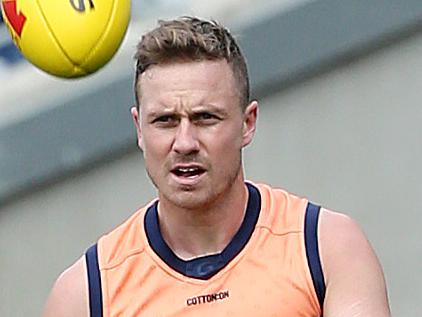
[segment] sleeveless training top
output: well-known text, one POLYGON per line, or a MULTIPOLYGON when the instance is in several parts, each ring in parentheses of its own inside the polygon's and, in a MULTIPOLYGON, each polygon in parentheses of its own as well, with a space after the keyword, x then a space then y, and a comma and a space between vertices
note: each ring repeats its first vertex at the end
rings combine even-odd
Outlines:
POLYGON ((168 246, 160 234, 157 212, 158 201, 153 202, 135 213, 124 223, 102 238, 86 252, 88 274, 90 311, 91 317, 142 316, 154 317, 167 316, 191 316, 212 317, 219 316, 266 317, 277 316, 294 317, 298 316, 317 317, 322 315, 322 307, 325 291, 324 279, 318 252, 317 229, 319 207, 280 189, 274 189, 266 185, 255 185, 246 182, 249 193, 247 208, 244 221, 233 239, 221 253, 185 261, 177 257, 168 246))

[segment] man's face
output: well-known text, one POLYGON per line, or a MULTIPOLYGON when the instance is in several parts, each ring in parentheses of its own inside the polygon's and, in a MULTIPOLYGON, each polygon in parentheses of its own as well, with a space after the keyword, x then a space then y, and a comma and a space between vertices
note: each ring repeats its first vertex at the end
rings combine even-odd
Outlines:
POLYGON ((257 109, 257 105, 254 101, 243 111, 239 104, 239 97, 232 70, 225 60, 213 61, 187 62, 152 66, 139 78, 138 87, 140 94, 140 113, 133 107, 132 112, 137 130, 139 147, 143 150, 147 171, 158 190, 160 199, 180 207, 190 209, 201 208, 215 201, 230 190, 234 184, 243 184, 243 176, 241 166, 241 148, 251 142, 255 128, 257 109))

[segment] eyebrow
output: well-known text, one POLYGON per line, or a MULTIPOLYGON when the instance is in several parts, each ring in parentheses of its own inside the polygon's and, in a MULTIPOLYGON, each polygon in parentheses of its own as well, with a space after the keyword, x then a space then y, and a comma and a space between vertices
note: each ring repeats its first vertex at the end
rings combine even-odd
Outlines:
MULTIPOLYGON (((205 112, 209 112, 217 114, 223 116, 227 116, 228 112, 224 109, 222 109, 216 106, 211 104, 206 104, 208 105, 201 105, 194 108, 189 111, 188 115, 196 114, 205 112)), ((146 113, 146 118, 150 119, 151 118, 155 118, 164 115, 178 115, 177 111, 171 110, 173 109, 169 109, 163 108, 165 109, 157 110, 153 110, 149 112, 146 113)))
POLYGON ((192 113, 196 114, 198 113, 209 112, 218 114, 223 116, 227 116, 228 114, 227 110, 216 106, 211 104, 207 104, 205 105, 201 105, 196 108, 192 109, 192 113))

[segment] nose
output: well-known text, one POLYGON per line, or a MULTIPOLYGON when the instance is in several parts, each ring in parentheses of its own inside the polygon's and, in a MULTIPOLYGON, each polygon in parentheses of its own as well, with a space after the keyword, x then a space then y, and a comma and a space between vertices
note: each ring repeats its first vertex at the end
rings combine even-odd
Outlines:
POLYGON ((182 119, 176 131, 173 146, 173 150, 179 154, 187 155, 195 153, 199 151, 199 143, 194 125, 187 119, 182 119))

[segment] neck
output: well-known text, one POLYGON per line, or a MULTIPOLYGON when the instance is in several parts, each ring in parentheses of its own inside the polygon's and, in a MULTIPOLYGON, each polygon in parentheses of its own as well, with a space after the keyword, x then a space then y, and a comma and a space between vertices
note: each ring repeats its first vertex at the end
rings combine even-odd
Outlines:
POLYGON ((240 227, 244 218, 248 199, 248 192, 243 179, 243 175, 239 175, 234 184, 214 201, 206 206, 195 209, 186 209, 175 206, 164 200, 160 200, 158 211, 161 232, 164 239, 175 254, 180 258, 186 260, 202 256, 214 254, 221 252, 230 242, 240 227))

